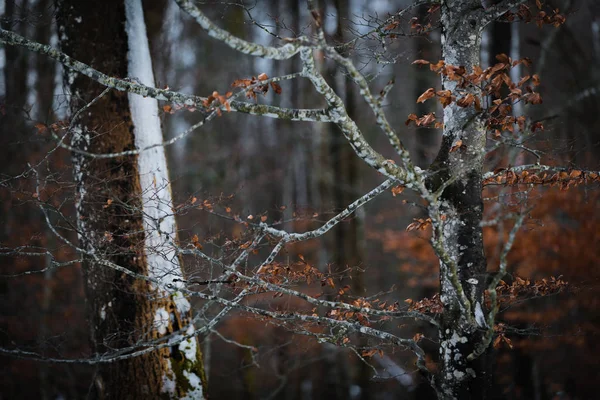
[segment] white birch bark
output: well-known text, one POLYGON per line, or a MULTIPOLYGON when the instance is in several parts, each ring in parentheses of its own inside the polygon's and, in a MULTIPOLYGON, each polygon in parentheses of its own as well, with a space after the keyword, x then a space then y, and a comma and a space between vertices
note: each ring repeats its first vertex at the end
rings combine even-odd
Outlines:
MULTIPOLYGON (((145 235, 145 254, 148 267, 149 277, 161 283, 156 289, 160 296, 171 296, 180 314, 187 314, 190 310, 190 304, 180 291, 169 289, 183 287, 183 276, 179 258, 173 245, 177 235, 176 221, 172 211, 173 203, 164 146, 160 146, 163 140, 157 100, 129 93, 128 96, 135 137, 135 144, 138 149, 159 145, 138 155, 138 168, 142 193, 143 224, 145 235)), ((128 38, 128 75, 148 86, 155 86, 141 0, 126 0, 126 30, 128 38)), ((204 398, 201 378, 192 370, 183 372, 191 387, 183 398, 198 399, 204 398)), ((193 338, 182 341, 179 346, 182 355, 192 364, 197 363, 197 340, 193 338)), ((156 327, 160 335, 166 334, 168 325, 173 318, 165 308, 158 308, 155 317, 156 327)), ((176 393, 176 384, 173 371, 165 371, 163 378, 163 390, 173 397, 176 393)), ((191 324, 188 331, 193 332, 191 324)))

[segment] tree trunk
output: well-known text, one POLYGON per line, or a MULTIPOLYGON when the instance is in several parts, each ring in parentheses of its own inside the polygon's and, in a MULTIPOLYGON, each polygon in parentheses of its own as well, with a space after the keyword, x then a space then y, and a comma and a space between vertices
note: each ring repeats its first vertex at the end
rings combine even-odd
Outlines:
MULTIPOLYGON (((486 137, 484 126, 473 107, 461 108, 454 102, 444 109, 444 128, 441 148, 431 169, 436 172, 430 183, 433 188, 450 179, 455 180, 444 190, 441 212, 445 217, 440 230, 434 233, 434 238, 443 235, 443 249, 436 249, 440 258, 440 274, 441 298, 444 308, 440 330, 440 371, 434 381, 439 397, 445 399, 484 399, 491 380, 485 353, 478 357, 473 357, 481 346, 486 324, 483 314, 486 266, 481 225, 483 209, 482 192, 482 175, 486 137)), ((479 0, 448 0, 442 3, 442 55, 447 65, 463 66, 469 71, 479 63, 481 34, 482 27, 479 19, 468 17, 476 9, 481 7, 479 0)), ((458 82, 442 77, 443 89, 455 92, 458 82)), ((470 89, 473 96, 481 96, 474 90, 470 89)))
MULTIPOLYGON (((163 148, 157 147, 140 155, 101 159, 74 153, 73 160, 75 179, 77 187, 76 204, 80 246, 86 253, 84 273, 93 351, 100 357, 109 356, 116 350, 138 345, 186 327, 191 332, 189 302, 178 292, 170 293, 160 285, 174 282, 181 274, 179 260, 167 244, 174 241, 176 233, 173 217, 167 218, 165 213, 171 214, 172 203, 163 148), (156 279, 160 284, 152 284, 111 268, 112 263, 137 274, 156 279)), ((85 2, 73 0, 58 1, 57 18, 62 49, 69 55, 112 76, 125 77, 133 73, 146 84, 154 85, 140 0, 127 1, 127 18, 125 2, 118 0, 106 2, 85 2)), ((204 380, 201 355, 196 340, 185 340, 179 344, 153 351, 140 356, 99 364, 94 384, 94 397, 104 399, 180 398, 186 395, 202 399, 204 380)), ((143 147, 161 141, 156 101, 128 96, 125 92, 110 91, 78 116, 72 142, 77 148, 92 153, 114 153, 143 147)), ((103 88, 86 77, 68 71, 65 77, 73 95, 71 106, 73 113, 101 94, 103 88)))

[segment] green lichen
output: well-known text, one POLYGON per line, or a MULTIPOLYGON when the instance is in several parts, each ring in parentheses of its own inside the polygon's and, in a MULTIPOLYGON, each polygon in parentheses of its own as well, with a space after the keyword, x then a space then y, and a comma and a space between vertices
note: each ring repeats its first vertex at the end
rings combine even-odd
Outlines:
POLYGON ((184 395, 194 389, 188 378, 187 378, 183 372, 192 373, 200 377, 203 393, 207 393, 207 381, 204 366, 202 353, 198 344, 196 347, 196 360, 194 361, 187 359, 183 353, 178 349, 173 352, 171 358, 171 364, 174 375, 175 373, 176 390, 179 397, 186 396, 184 395))

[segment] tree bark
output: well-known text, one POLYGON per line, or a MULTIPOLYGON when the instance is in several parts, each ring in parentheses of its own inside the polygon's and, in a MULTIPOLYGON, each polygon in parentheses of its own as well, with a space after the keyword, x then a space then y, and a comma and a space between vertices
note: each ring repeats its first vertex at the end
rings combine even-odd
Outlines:
MULTIPOLYGON (((454 102, 444 109, 444 124, 442 144, 438 155, 431 168, 434 177, 429 182, 432 189, 438 189, 442 182, 452 182, 443 192, 441 206, 438 212, 445 216, 444 221, 439 221, 440 228, 434 232, 434 241, 443 235, 442 248, 436 248, 440 261, 440 274, 441 298, 444 308, 440 330, 440 371, 433 380, 440 399, 485 399, 491 380, 485 353, 474 358, 480 348, 486 329, 485 318, 483 314, 486 266, 481 223, 483 210, 482 191, 482 176, 486 137, 484 126, 474 107, 460 108, 454 102)), ((473 16, 473 12, 482 6, 479 0, 447 0, 441 5, 442 39, 442 55, 447 65, 463 66, 469 71, 479 63, 482 25, 480 20, 473 16)), ((455 92, 458 82, 442 77, 443 89, 455 92)), ((468 89, 475 96, 481 95, 473 89, 468 89)))
MULTIPOLYGON (((147 221, 160 213, 159 205, 151 202, 170 204, 170 190, 167 182, 156 179, 156 174, 137 156, 100 159, 74 153, 73 160, 76 187, 77 228, 81 247, 86 253, 84 271, 92 347, 97 356, 110 355, 116 350, 138 345, 189 326, 189 304, 178 292, 172 294, 146 280, 135 278, 110 267, 111 263, 143 276, 155 278, 161 273, 161 252, 165 251, 163 234, 174 234, 174 227, 166 229, 163 221, 147 221), (159 224, 150 230, 151 223, 159 224)), ((105 399, 181 398, 187 395, 202 398, 204 380, 201 355, 195 339, 135 357, 99 364, 94 383, 93 398, 105 399)), ((112 76, 128 77, 128 42, 125 1, 119 0, 104 2, 85 2, 73 0, 57 1, 59 33, 62 48, 66 53, 112 76)), ((147 126, 132 120, 131 101, 126 92, 110 91, 81 113, 76 123, 72 142, 77 148, 92 153, 112 153, 135 149, 150 139, 147 126)), ((104 88, 82 75, 68 72, 65 77, 72 94, 71 108, 74 113, 100 95, 104 88)), ((162 254, 170 269, 166 276, 180 276, 181 270, 174 254, 162 254)), ((160 148, 162 158, 156 155, 149 161, 166 174, 165 150, 160 148)))

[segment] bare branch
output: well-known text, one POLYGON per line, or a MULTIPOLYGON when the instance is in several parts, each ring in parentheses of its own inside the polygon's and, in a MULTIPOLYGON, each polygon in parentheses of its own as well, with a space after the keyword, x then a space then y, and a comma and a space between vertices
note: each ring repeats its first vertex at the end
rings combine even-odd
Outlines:
POLYGON ((488 24, 501 16, 515 7, 521 4, 526 2, 528 0, 503 0, 490 7, 478 10, 475 14, 482 22, 482 28, 488 24))
MULTIPOLYGON (((129 79, 121 79, 109 76, 85 64, 74 59, 54 48, 32 41, 12 32, 0 28, 0 42, 10 45, 19 46, 59 61, 65 67, 82 74, 88 77, 104 86, 119 90, 182 105, 204 108, 205 97, 186 94, 169 90, 156 88, 141 84, 129 79)), ((230 107, 232 111, 255 115, 299 121, 330 122, 326 110, 318 109, 293 109, 235 101, 230 101, 230 107)))
POLYGON ((303 48, 302 43, 308 40, 305 38, 299 38, 292 42, 280 47, 270 47, 243 40, 218 27, 197 7, 189 0, 175 0, 179 7, 187 13, 212 37, 221 41, 233 49, 248 55, 267 58, 277 60, 285 60, 291 58, 303 48))
POLYGON ((507 262, 507 256, 511 249, 517 233, 521 227, 527 213, 525 212, 520 214, 510 232, 507 240, 503 248, 500 258, 499 269, 489 284, 487 289, 489 293, 492 307, 487 318, 487 330, 481 342, 467 358, 472 361, 477 358, 486 351, 493 338, 494 332, 495 319, 499 309, 499 306, 497 300, 497 293, 496 288, 506 274, 507 262))

